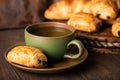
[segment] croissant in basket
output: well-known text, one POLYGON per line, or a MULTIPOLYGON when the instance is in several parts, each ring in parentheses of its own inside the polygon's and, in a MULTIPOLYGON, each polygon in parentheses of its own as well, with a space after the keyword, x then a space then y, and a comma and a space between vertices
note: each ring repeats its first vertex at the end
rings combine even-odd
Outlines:
POLYGON ((93 14, 93 15, 98 17, 104 20, 109 20, 114 19, 117 15, 117 11, 114 3, 110 0, 61 0, 57 2, 52 4, 45 12, 45 14, 44 12, 45 18, 52 20, 68 20, 72 15, 77 13, 82 12, 93 14))
POLYGON ((112 0, 91 0, 91 1, 87 3, 83 10, 83 12, 87 13, 91 13, 95 16, 103 20, 112 20, 116 18, 117 14, 117 10, 115 4, 112 0))
POLYGON ((118 17, 114 22, 112 26, 112 30, 111 28, 112 34, 116 37, 120 37, 120 17, 118 17))
POLYGON ((73 26, 75 29, 86 32, 95 32, 99 30, 102 25, 102 21, 98 18, 92 15, 93 14, 83 13, 79 13, 74 15, 68 20, 67 24, 73 26))
POLYGON ((85 5, 89 0, 61 0, 57 2, 52 4, 45 12, 45 14, 44 12, 45 18, 52 20, 66 20, 70 18, 73 14, 80 12, 82 12, 83 9, 85 5))

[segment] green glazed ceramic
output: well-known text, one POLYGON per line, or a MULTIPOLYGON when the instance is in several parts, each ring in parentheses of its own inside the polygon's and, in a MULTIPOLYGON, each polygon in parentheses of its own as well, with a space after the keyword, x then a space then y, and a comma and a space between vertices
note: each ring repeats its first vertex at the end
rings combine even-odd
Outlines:
MULTIPOLYGON (((25 41, 26 45, 36 47, 42 50, 46 55, 49 59, 54 60, 59 60, 65 57, 68 58, 76 59, 77 58, 82 54, 84 50, 84 46, 83 45, 79 40, 75 40, 74 33, 75 33, 75 29, 73 27, 63 23, 55 22, 42 22, 34 24, 33 24, 26 27, 25 30, 25 41), (49 36, 51 37, 47 36, 39 36, 31 33, 32 30, 36 30, 37 28, 41 28, 39 27, 44 27, 49 28, 47 27, 58 28, 63 28, 71 31, 71 32, 62 36, 51 36, 53 37, 49 36), (74 53, 69 54, 65 54, 67 53, 67 47, 71 46, 69 45, 75 45, 77 46, 79 50, 77 54, 72 54, 74 53)), ((47 31, 42 31, 45 32, 47 31)))

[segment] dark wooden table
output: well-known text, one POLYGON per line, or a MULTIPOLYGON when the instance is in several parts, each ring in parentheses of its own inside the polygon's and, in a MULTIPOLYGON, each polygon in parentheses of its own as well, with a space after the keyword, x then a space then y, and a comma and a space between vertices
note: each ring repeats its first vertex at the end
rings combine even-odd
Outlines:
POLYGON ((22 71, 14 67, 7 63, 7 62, 4 57, 4 54, 7 48, 9 48, 11 46, 21 42, 24 42, 24 29, 15 29, 11 30, 1 30, 0 33, 0 80, 120 80, 120 55, 104 54, 93 53, 89 52, 89 56, 86 61, 85 61, 79 65, 67 71, 59 73, 47 74, 43 74, 33 73, 22 71))

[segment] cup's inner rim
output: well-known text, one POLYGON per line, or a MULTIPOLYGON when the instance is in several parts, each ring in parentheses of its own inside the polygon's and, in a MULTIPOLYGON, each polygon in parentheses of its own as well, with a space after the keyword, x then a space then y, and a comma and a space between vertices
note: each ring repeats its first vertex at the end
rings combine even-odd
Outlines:
MULTIPOLYGON (((55 36, 55 37, 51 37, 51 38, 60 38, 60 37, 66 37, 66 36, 72 35, 73 33, 75 33, 75 30, 73 27, 64 23, 59 23, 59 22, 41 22, 41 23, 33 24, 26 27, 25 31, 29 34, 34 36, 38 36, 38 37, 47 37, 48 38, 47 36, 40 36, 30 33, 31 30, 35 29, 40 27, 41 28, 41 27, 59 27, 59 28, 64 28, 67 29, 71 31, 71 33, 68 33, 69 34, 63 35, 63 36, 55 36)), ((50 37, 49 38, 50 38, 50 37)))

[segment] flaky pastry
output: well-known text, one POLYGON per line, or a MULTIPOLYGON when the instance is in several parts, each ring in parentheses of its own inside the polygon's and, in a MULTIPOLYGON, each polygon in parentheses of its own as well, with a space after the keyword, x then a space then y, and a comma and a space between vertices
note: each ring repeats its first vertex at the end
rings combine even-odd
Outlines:
POLYGON ((99 17, 100 19, 107 20, 111 20, 116 18, 117 14, 117 10, 115 5, 113 1, 111 0, 61 0, 57 2, 56 2, 49 6, 49 7, 45 12, 44 14, 45 18, 52 20, 67 20, 73 15, 77 13, 82 12, 93 14, 95 16, 99 17))
POLYGON ((111 28, 112 34, 116 37, 120 37, 120 17, 118 18, 114 21, 114 22, 112 26, 112 30, 111 28))
POLYGON ((16 47, 9 51, 7 55, 7 57, 8 61, 14 63, 29 67, 46 67, 47 63, 47 58, 41 50, 34 47, 26 46, 16 46, 16 47))
POLYGON ((95 32, 99 30, 101 25, 102 25, 102 21, 96 17, 91 14, 85 13, 79 13, 74 15, 68 20, 67 24, 73 26, 75 29, 86 32, 95 32))
POLYGON ((116 18, 117 14, 117 10, 115 5, 113 1, 109 0, 91 0, 91 1, 87 3, 83 10, 83 12, 88 13, 94 14, 93 15, 98 17, 104 20, 112 20, 116 18))
POLYGON ((44 14, 45 18, 52 20, 67 20, 68 19, 74 14, 82 11, 85 5, 89 0, 61 0, 57 2, 52 4, 45 12, 44 14))

